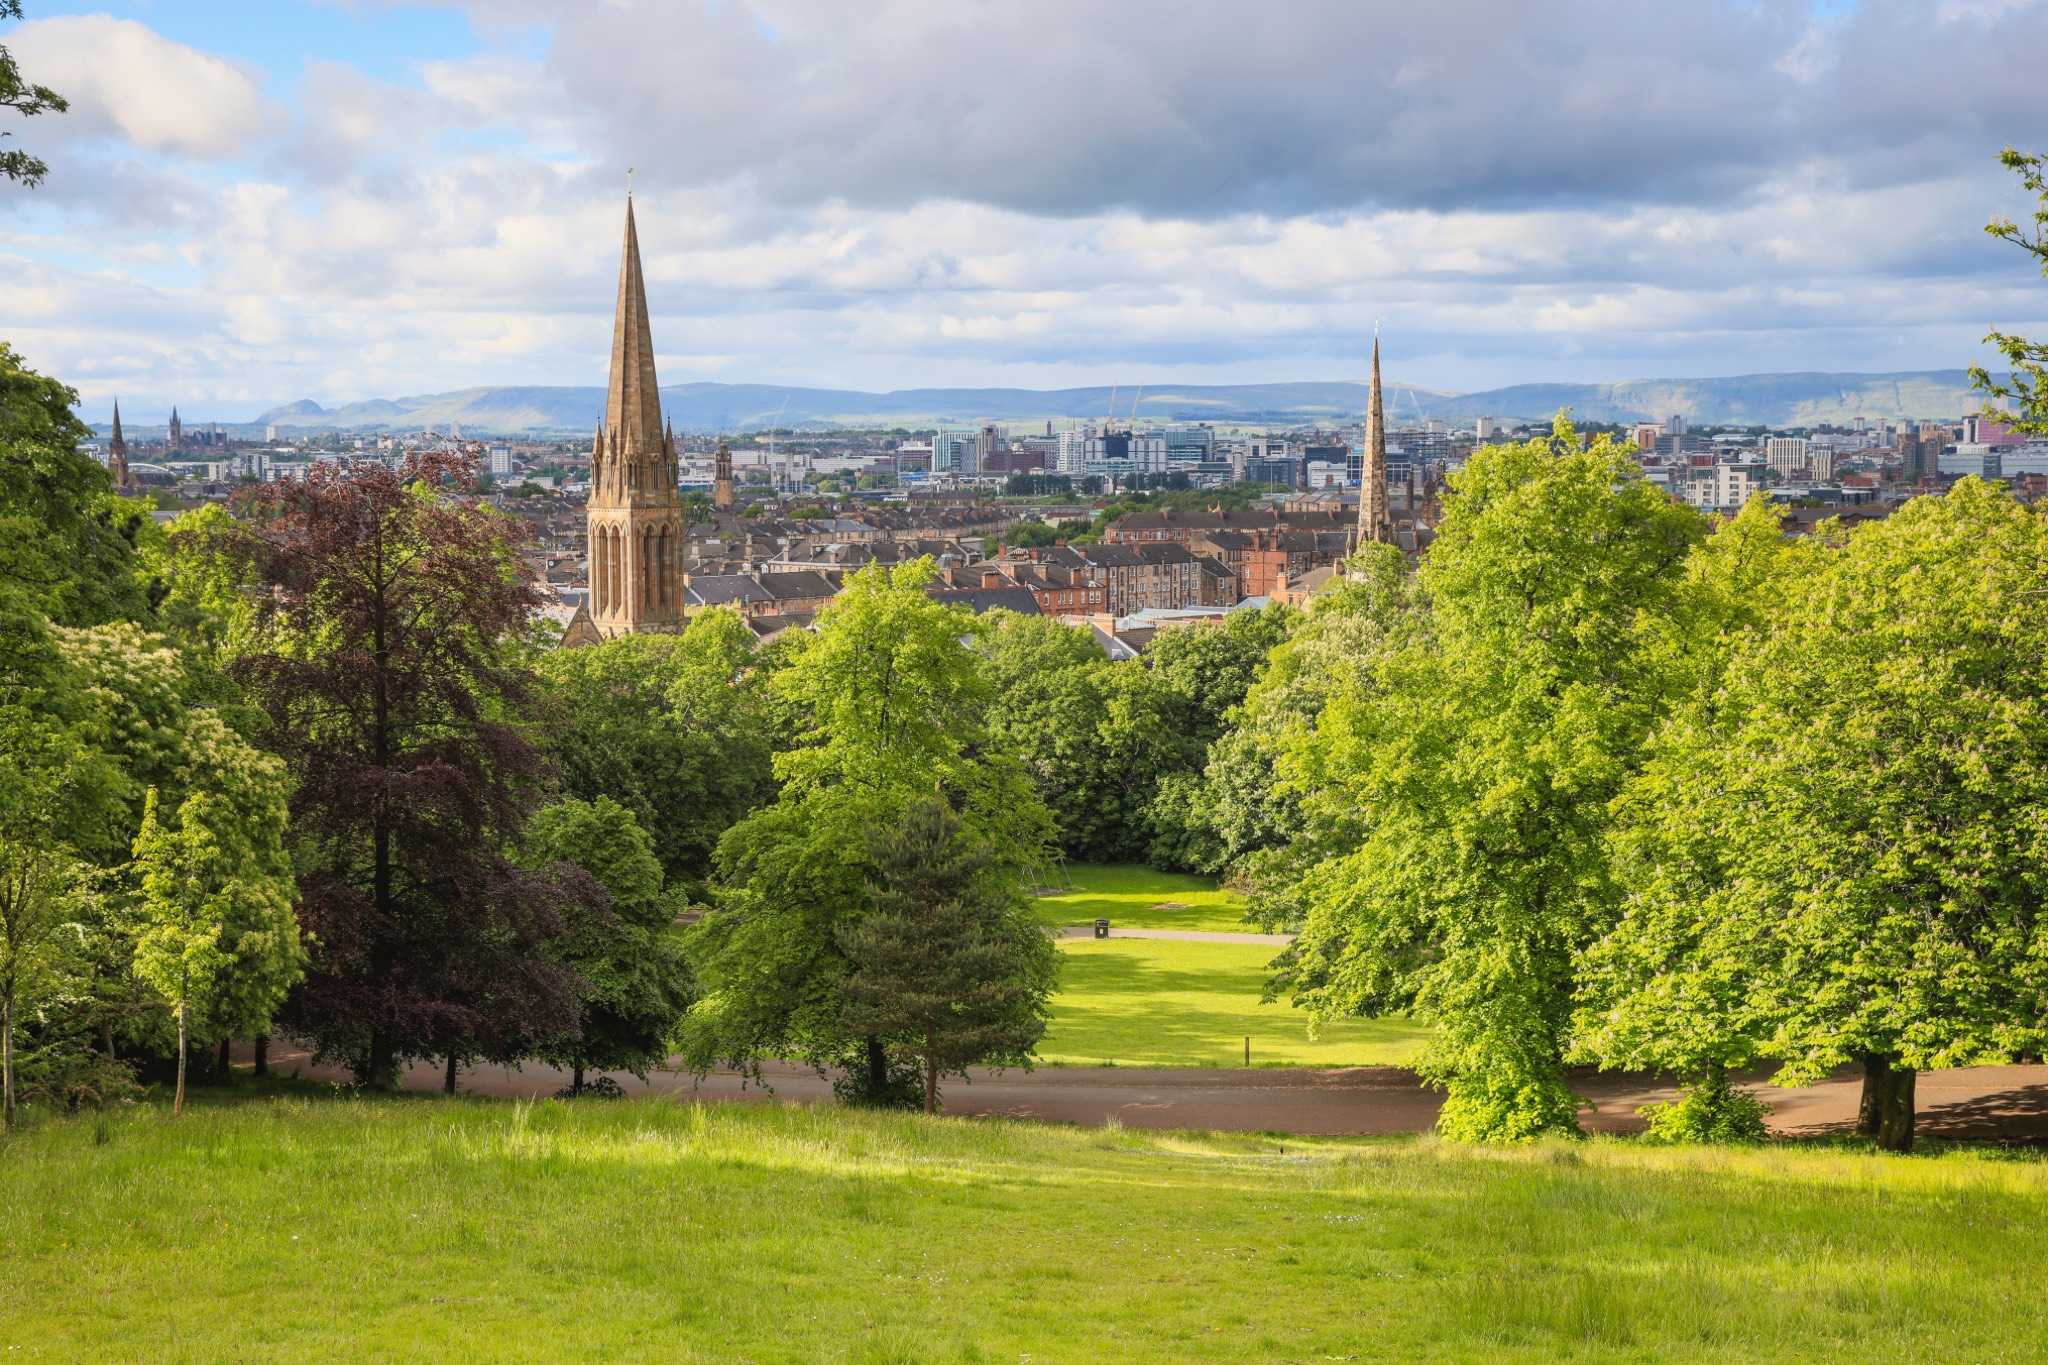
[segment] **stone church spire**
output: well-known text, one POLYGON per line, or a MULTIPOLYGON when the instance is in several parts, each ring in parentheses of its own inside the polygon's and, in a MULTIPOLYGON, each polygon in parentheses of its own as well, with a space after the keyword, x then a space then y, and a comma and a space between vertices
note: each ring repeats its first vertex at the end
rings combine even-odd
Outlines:
POLYGON ((628 194, 606 409, 594 438, 587 514, 590 618, 598 634, 608 637, 624 633, 677 630, 683 618, 683 525, 674 439, 662 422, 649 315, 632 201, 628 194))
POLYGON ((1372 352, 1365 441, 1361 472, 1361 492, 1357 536, 1358 542, 1394 543, 1394 536, 1387 482, 1387 464, 1379 340, 1376 332, 1372 352))
POLYGON ((108 470, 115 488, 120 491, 130 487, 131 477, 127 457, 127 448, 123 433, 117 398, 113 405, 111 441, 109 447, 108 470))
POLYGON ((611 435, 631 449, 649 448, 661 440, 662 426, 650 322, 631 194, 627 203, 605 423, 611 435))

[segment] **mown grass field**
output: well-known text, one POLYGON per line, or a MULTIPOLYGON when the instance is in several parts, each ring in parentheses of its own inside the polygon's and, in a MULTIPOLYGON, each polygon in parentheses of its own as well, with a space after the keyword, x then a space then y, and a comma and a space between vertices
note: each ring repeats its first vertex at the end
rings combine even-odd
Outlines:
POLYGON ((1244 922, 1244 899, 1205 877, 1159 872, 1141 865, 1072 863, 1065 870, 1071 888, 1058 895, 1039 897, 1035 903, 1040 922, 1052 927, 1089 924, 1099 917, 1107 917, 1117 927, 1237 931, 1253 931, 1258 927, 1244 922))
POLYGON ((1064 941, 1061 983, 1049 1029, 1038 1050, 1042 1059, 1057 1065, 1243 1066, 1245 1037, 1250 1035, 1252 1065, 1352 1066, 1409 1064, 1419 1053, 1425 1030, 1404 1020, 1344 1019, 1328 1024, 1317 1039, 1309 1038, 1306 1014, 1283 1002, 1260 1004, 1260 995, 1276 948, 1260 945, 1115 938, 1064 941))
MULTIPOLYGON (((1062 983, 1039 1055, 1054 1065, 1243 1066, 1246 1037, 1250 1037, 1252 1065, 1348 1066, 1409 1064, 1419 1051, 1425 1031, 1405 1020, 1346 1020, 1334 1022, 1312 1041, 1306 1015, 1284 1003, 1260 1004, 1274 946, 1113 938, 1063 941, 1062 983)), ((1073 890, 1036 901, 1040 921, 1050 927, 1086 924, 1103 915, 1119 928, 1249 931, 1242 898, 1207 878, 1160 872, 1138 865, 1072 864, 1067 870, 1073 890)))
POLYGON ((154 1105, 95 1120, 47 1121, 0 1147, 0 1333, 10 1358, 178 1360, 609 1358, 788 1361, 1440 1360, 2036 1360, 2048 1355, 2039 1288, 2048 1278, 2048 1164, 1978 1153, 1896 1159, 1832 1149, 1660 1150, 1611 1140, 1513 1151, 1469 1151, 1422 1140, 1326 1141, 1062 1128, 771 1106, 287 1098, 198 1106, 179 1121, 154 1105))

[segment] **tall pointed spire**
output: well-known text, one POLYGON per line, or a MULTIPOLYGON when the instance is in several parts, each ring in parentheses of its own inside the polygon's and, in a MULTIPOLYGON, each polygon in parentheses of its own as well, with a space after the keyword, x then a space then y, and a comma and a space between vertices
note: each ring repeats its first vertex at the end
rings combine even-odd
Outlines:
POLYGON ((629 190, 616 310, 605 423, 613 444, 637 456, 651 451, 661 440, 662 427, 650 323, 631 195, 629 190))
POLYGON ((112 429, 109 447, 108 470, 114 485, 117 489, 124 489, 129 486, 131 478, 127 457, 127 449, 122 428, 117 398, 113 403, 112 429))
POLYGON ((605 414, 593 442, 591 482, 586 514, 591 616, 598 634, 607 638, 622 633, 677 630, 682 620, 684 530, 672 433, 663 428, 648 308, 631 193, 629 185, 605 414))
POLYGON ((1387 484, 1387 466, 1379 339, 1376 329, 1372 349, 1367 419, 1361 473, 1361 491, 1358 527, 1358 542, 1392 543, 1394 539, 1387 484))

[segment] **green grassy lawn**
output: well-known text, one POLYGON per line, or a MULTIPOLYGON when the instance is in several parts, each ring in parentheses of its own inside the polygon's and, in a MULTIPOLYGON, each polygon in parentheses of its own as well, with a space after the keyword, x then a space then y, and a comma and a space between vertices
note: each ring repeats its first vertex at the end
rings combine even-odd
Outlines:
POLYGON ((1252 1037, 1252 1063, 1324 1066, 1401 1065, 1414 1061, 1425 1033, 1421 1027, 1402 1020, 1347 1019, 1331 1023, 1315 1041, 1308 1038, 1307 1015, 1283 1003, 1260 1004, 1260 994, 1276 949, 1270 946, 1140 939, 1064 940, 1061 984, 1049 1030, 1038 1049, 1051 1064, 1151 1066, 1242 1066, 1245 1036, 1252 1037))
POLYGON ((2048 1162, 1973 1153, 1898 1159, 1832 1149, 1660 1150, 1612 1140, 1509 1151, 1468 1151, 1425 1140, 1329 1141, 1077 1129, 776 1106, 288 1098, 197 1106, 179 1121, 151 1105, 112 1118, 45 1122, 0 1147, 0 1332, 11 1358, 213 1360, 582 1358, 761 1361, 1434 1360, 2032 1360, 2048 1356, 2039 1288, 2048 1278, 2048 1162))
POLYGON ((1255 931, 1257 926, 1243 922, 1244 904, 1242 897, 1218 887, 1213 879, 1189 875, 1162 873, 1140 865, 1073 863, 1066 867, 1072 888, 1060 895, 1041 897, 1035 902, 1039 921, 1052 927, 1092 923, 1097 917, 1107 917, 1118 927, 1240 931, 1255 931))

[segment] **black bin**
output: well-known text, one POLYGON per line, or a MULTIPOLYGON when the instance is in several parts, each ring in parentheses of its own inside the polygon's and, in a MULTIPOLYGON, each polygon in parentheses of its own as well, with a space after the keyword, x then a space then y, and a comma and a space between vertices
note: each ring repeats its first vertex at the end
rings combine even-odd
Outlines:
POLYGON ((1109 935, 1109 920, 1105 918, 1097 918, 1094 923, 1094 937, 1098 939, 1106 939, 1109 935))

